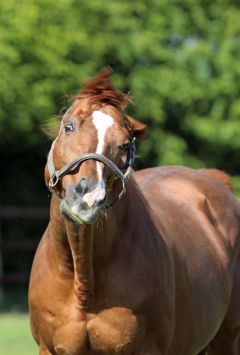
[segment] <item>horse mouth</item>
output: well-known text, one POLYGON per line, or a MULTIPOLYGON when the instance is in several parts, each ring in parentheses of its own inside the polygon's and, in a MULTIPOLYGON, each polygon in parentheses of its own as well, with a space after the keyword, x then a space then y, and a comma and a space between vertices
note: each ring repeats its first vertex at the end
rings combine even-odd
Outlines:
POLYGON ((77 224, 91 224, 95 222, 97 220, 100 213, 101 209, 99 206, 97 207, 85 209, 78 208, 80 207, 76 205, 70 206, 66 200, 67 199, 63 199, 61 203, 61 211, 64 217, 65 217, 69 220, 77 224))

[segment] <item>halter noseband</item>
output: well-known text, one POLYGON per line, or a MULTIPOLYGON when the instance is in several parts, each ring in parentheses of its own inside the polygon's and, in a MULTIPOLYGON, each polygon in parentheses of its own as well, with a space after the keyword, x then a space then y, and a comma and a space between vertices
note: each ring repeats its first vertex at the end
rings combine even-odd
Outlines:
POLYGON ((90 160, 94 160, 102 163, 107 166, 121 179, 122 183, 122 190, 116 199, 115 199, 109 204, 105 208, 111 207, 123 196, 126 191, 125 183, 128 181, 131 171, 131 167, 135 158, 135 150, 136 152, 135 143, 135 136, 130 143, 129 149, 128 151, 127 160, 124 168, 124 172, 121 171, 116 164, 106 157, 102 155, 95 153, 89 153, 83 154, 79 156, 59 170, 55 169, 53 158, 53 149, 55 144, 55 140, 53 143, 50 151, 48 156, 47 163, 48 171, 49 169, 50 178, 48 186, 50 191, 56 194, 60 201, 62 198, 58 192, 54 188, 62 178, 85 161, 90 160))

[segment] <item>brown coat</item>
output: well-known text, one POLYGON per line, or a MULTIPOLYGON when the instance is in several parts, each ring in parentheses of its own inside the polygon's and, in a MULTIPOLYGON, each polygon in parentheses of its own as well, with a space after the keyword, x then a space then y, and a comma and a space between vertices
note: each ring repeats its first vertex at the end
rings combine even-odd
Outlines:
POLYGON ((126 196, 110 210, 106 218, 94 225, 75 225, 65 220, 60 213, 58 201, 54 195, 51 204, 51 220, 38 248, 33 264, 29 292, 29 300, 32 332, 35 339, 40 346, 40 354, 88 355, 92 354, 161 355, 195 355, 212 341, 211 354, 222 355, 231 355, 240 354, 240 348, 237 341, 239 336, 240 316, 239 222, 240 208, 232 192, 215 179, 203 172, 181 167, 150 168, 137 172, 129 181, 126 196))

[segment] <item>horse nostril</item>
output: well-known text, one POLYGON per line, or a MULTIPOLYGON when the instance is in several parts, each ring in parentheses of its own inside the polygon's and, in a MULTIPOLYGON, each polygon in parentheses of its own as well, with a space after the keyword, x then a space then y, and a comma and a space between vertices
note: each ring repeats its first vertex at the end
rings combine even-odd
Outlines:
POLYGON ((79 193, 83 195, 84 194, 88 191, 88 185, 87 178, 83 177, 82 177, 80 181, 77 185, 75 189, 76 189, 77 193, 79 193))

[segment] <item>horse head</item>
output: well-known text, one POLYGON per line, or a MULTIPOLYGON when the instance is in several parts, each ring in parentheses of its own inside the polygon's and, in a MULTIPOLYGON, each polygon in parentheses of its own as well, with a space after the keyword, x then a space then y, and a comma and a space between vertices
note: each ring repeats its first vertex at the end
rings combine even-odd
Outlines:
POLYGON ((125 183, 128 178, 135 151, 134 140, 142 136, 145 130, 146 126, 142 123, 125 114, 123 110, 130 101, 130 97, 114 87, 111 82, 111 73, 109 69, 105 69, 93 79, 89 81, 75 98, 69 110, 63 115, 59 132, 52 145, 45 171, 45 179, 48 187, 56 194, 60 201, 61 211, 65 217, 78 224, 89 224, 95 222, 101 212, 120 198, 125 191, 125 183), (122 191, 113 197, 114 186, 119 185, 120 180, 122 184, 122 191))

